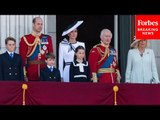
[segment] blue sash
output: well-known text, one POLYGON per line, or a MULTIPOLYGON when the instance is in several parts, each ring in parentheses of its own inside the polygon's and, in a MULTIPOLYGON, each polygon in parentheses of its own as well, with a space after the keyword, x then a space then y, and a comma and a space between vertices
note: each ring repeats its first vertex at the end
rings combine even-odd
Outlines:
MULTIPOLYGON (((28 58, 28 61, 32 61, 32 60, 35 60, 36 57, 38 56, 39 53, 40 53, 40 50, 39 49, 40 46, 38 45, 36 46, 35 50, 32 55, 28 58)), ((40 39, 40 43, 41 43, 41 50, 45 44, 47 43, 47 44, 50 44, 48 43, 48 35, 42 35, 42 38, 40 39), (43 44, 43 43, 45 43, 43 44)), ((29 65, 27 64, 26 67, 29 65)), ((28 62, 27 62, 28 63, 28 62)))
MULTIPOLYGON (((108 58, 106 60, 99 69, 102 68, 109 68, 110 64, 112 63, 114 59, 114 55, 113 54, 109 54, 108 58)), ((97 77, 100 78, 100 76, 104 73, 97 73, 97 77)), ((114 51, 114 49, 112 48, 110 48, 110 51, 114 51)))

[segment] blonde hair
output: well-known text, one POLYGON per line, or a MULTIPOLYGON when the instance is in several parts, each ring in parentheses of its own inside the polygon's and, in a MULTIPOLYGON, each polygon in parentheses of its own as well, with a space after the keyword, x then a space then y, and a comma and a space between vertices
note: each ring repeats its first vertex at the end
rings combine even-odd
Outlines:
MULTIPOLYGON (((139 42, 142 40, 138 41, 136 42, 138 43, 135 43, 134 47, 130 47, 133 49, 134 49, 138 48, 139 42)), ((150 42, 147 40, 146 39, 147 44, 146 42, 146 47, 144 48, 149 48, 150 46, 150 42)))

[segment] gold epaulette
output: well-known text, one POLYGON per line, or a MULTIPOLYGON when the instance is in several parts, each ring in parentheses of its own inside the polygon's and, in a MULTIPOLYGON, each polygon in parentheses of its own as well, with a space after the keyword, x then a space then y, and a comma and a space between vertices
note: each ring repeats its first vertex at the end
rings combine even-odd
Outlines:
POLYGON ((90 52, 94 52, 92 50, 100 45, 101 44, 97 44, 95 45, 94 45, 92 49, 91 48, 90 52))
MULTIPOLYGON (((27 46, 32 47, 33 47, 33 48, 31 52, 29 51, 27 51, 27 53, 26 57, 30 57, 33 53, 35 50, 37 45, 40 44, 39 39, 37 36, 32 44, 28 43, 28 42, 25 36, 23 37, 25 44, 26 42, 27 46), (29 52, 30 52, 30 53, 29 54, 29 52)), ((41 48, 40 47, 40 49, 41 49, 41 48)))
POLYGON ((35 39, 34 41, 31 45, 27 40, 25 36, 23 38, 25 43, 29 46, 34 46, 35 45, 37 41, 35 39))
POLYGON ((93 46, 93 48, 96 48, 97 46, 102 45, 100 43, 98 44, 93 46))

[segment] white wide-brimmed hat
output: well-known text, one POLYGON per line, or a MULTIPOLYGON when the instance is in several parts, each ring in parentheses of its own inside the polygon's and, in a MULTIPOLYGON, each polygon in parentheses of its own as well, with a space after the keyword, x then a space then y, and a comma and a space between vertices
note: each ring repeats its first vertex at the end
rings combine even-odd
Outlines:
POLYGON ((67 30, 66 28, 62 34, 62 36, 65 36, 66 35, 78 27, 83 23, 82 19, 81 21, 74 22, 73 24, 67 27, 67 30))

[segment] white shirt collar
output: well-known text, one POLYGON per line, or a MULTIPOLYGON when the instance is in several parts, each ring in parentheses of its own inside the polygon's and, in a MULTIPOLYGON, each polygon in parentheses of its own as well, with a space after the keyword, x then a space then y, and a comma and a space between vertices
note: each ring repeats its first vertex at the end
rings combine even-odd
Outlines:
POLYGON ((51 66, 47 65, 47 66, 50 70, 51 67, 53 70, 54 66, 51 66))
POLYGON ((9 52, 7 49, 7 51, 10 56, 11 53, 14 54, 14 52, 9 52))

